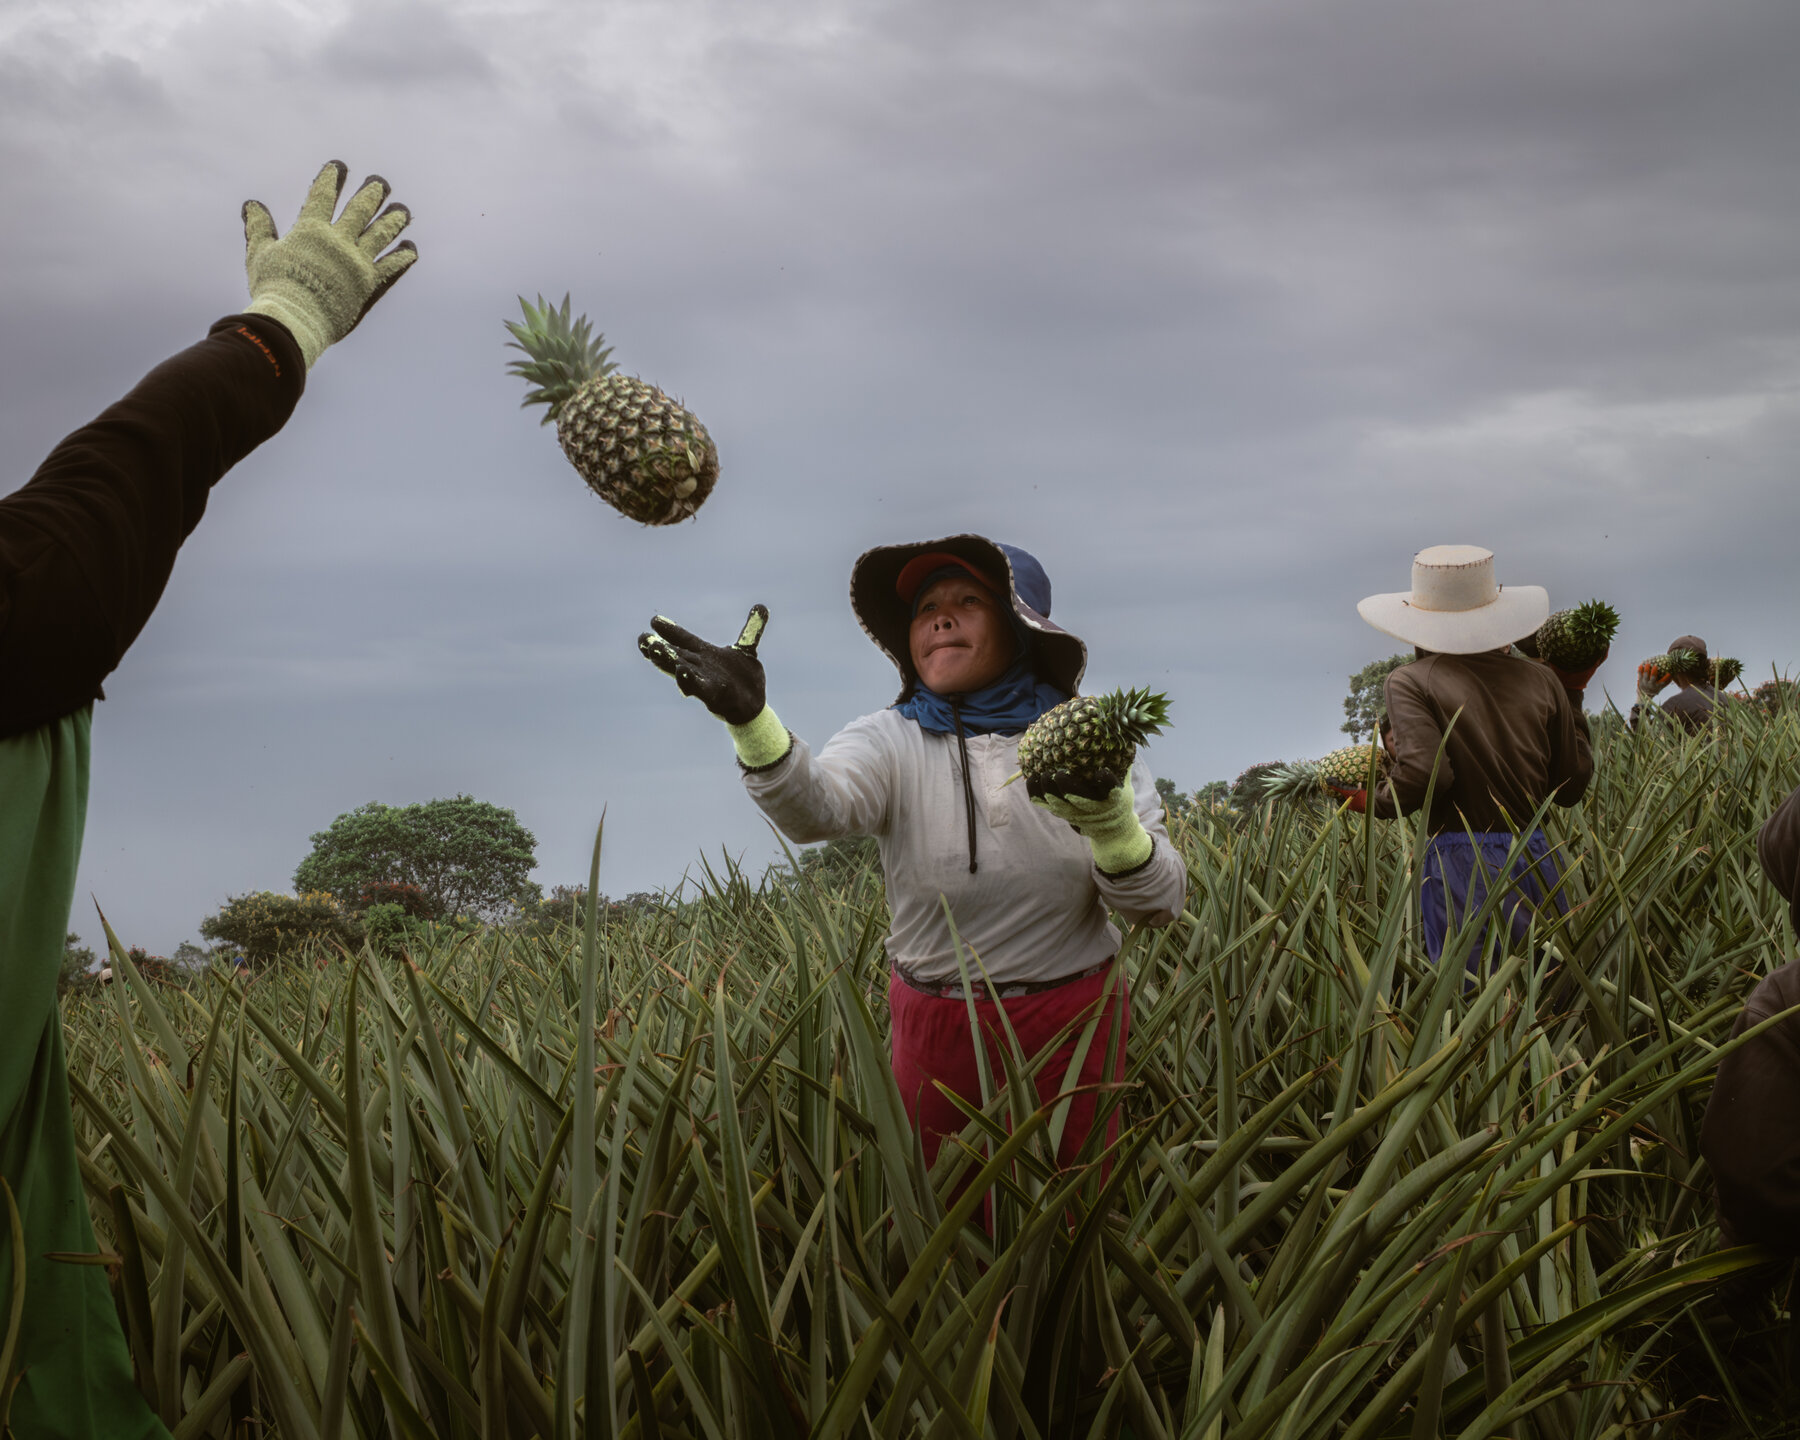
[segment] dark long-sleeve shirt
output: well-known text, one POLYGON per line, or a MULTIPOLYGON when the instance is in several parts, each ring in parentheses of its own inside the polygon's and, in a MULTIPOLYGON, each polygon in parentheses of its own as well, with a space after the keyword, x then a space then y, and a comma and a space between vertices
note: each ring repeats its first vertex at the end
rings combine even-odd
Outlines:
MULTIPOLYGON (((1702 1127, 1701 1146, 1712 1171, 1726 1243, 1766 1243, 1791 1254, 1800 1254, 1800 1016, 1783 1021, 1721 1060, 1702 1127)), ((1790 917, 1800 926, 1800 789, 1793 791, 1764 824, 1757 836, 1758 859, 1770 882, 1790 907, 1790 917)), ((1800 1003, 1800 959, 1781 966, 1755 986, 1735 1027, 1735 1035, 1800 1003)))
POLYGON ((0 501, 0 1024, 0 1173, 19 1209, 26 1260, 23 1277, 12 1274, 11 1247, 0 1247, 0 1296, 23 1282, 30 1318, 14 1361, 21 1381, 11 1397, 11 1423, 19 1435, 167 1437, 134 1384, 131 1357, 100 1271, 56 1262, 55 1255, 96 1249, 77 1157, 56 988, 81 849, 88 786, 91 701, 154 609, 182 542, 201 517, 212 483, 287 420, 304 386, 304 363, 288 331, 260 317, 242 315, 219 322, 204 340, 157 367, 124 398, 61 443, 24 487, 0 501))
MULTIPOLYGON (((1782 1021, 1721 1060, 1702 1127, 1701 1147, 1712 1172, 1726 1244, 1764 1243, 1789 1254, 1800 1254, 1800 1015, 1782 1021)), ((1755 986, 1735 1027, 1735 1035, 1800 1003, 1800 959, 1781 966, 1755 986)))
POLYGON ((1800 788, 1796 788, 1773 813, 1758 833, 1757 844, 1758 858, 1765 875, 1790 907, 1790 918, 1800 934, 1800 788))
POLYGON ((1527 823, 1547 797, 1564 806, 1576 805, 1585 793, 1593 770, 1587 728, 1559 679, 1547 666, 1498 652, 1471 655, 1428 654, 1391 672, 1386 681, 1387 714, 1382 740, 1391 757, 1390 771, 1371 799, 1373 814, 1391 817, 1421 810, 1436 762, 1437 774, 1428 823, 1430 834, 1466 828, 1479 832, 1513 831, 1527 823))
POLYGON ((285 423, 304 389, 305 364, 287 329, 264 316, 238 315, 216 322, 205 339, 154 368, 129 394, 59 444, 28 483, 0 501, 0 737, 21 734, 89 704, 142 628, 160 597, 180 546, 203 515, 210 488, 224 473, 285 423))
POLYGON ((1719 692, 1709 685, 1695 684, 1681 690, 1662 703, 1662 710, 1675 718, 1691 732, 1697 732, 1705 728, 1712 717, 1715 706, 1720 703, 1719 692))

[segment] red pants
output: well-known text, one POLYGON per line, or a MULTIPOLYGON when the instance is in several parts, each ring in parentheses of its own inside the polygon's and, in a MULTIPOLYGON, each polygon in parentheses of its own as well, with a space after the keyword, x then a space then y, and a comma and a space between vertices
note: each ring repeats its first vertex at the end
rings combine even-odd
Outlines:
MULTIPOLYGON (((1002 1007, 1026 1059, 1032 1058, 1060 1032, 1068 1032, 1035 1077, 1040 1104, 1076 1084, 1092 1085, 1102 1081, 1114 1017, 1118 1016, 1119 1036, 1112 1079, 1124 1077, 1129 1011, 1123 980, 1110 964, 1103 971, 1045 991, 998 1000, 978 1000, 974 1005, 996 1091, 1004 1087, 1005 1070, 1000 1057, 1008 1042, 999 1018, 1002 1007), (1082 1032, 1100 1004, 1105 991, 1105 1004, 1076 1082, 1068 1081, 1067 1070, 1082 1032)), ((934 1161, 943 1135, 960 1133, 967 1123, 963 1113, 931 1082, 938 1081, 979 1108, 981 1088, 966 999, 929 996, 892 976, 889 991, 894 1072, 908 1116, 920 1131, 926 1163, 934 1161)), ((1092 1091, 1073 1098, 1058 1149, 1058 1165, 1070 1165, 1092 1128, 1098 1095, 1092 1091)), ((1107 1142, 1117 1137, 1117 1112, 1108 1121, 1107 1142)))

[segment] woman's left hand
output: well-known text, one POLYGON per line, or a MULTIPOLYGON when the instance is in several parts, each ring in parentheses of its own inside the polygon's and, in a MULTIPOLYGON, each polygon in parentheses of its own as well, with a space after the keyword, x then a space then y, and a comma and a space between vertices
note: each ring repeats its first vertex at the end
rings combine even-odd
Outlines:
MULTIPOLYGON (((1054 775, 1036 784, 1028 783, 1032 801, 1071 825, 1088 841, 1097 867, 1106 874, 1117 874, 1137 868, 1150 858, 1154 843, 1136 815, 1134 795, 1129 781, 1118 782, 1102 796, 1094 797, 1079 793, 1050 793, 1074 782, 1073 776, 1054 775)), ((1081 790, 1097 788, 1090 782, 1077 787, 1081 790)))

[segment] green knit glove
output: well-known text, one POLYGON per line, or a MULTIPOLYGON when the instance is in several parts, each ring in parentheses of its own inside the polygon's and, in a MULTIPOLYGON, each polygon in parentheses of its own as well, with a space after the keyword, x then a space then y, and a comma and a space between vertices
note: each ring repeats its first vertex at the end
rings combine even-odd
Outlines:
POLYGON ((727 723, 726 727, 734 745, 740 763, 750 770, 764 768, 782 759, 791 747, 791 737, 773 710, 767 704, 749 724, 739 725, 727 723))
POLYGON ((348 172, 342 161, 331 161, 319 172, 288 235, 279 238, 269 210, 256 200, 245 201, 242 211, 246 245, 246 268, 251 300, 245 312, 266 315, 282 324, 294 335, 309 370, 323 351, 349 333, 373 305, 418 258, 410 239, 381 255, 411 221, 409 209, 396 203, 377 213, 391 188, 380 176, 367 177, 335 223, 332 218, 348 172))
POLYGON ((1034 796, 1031 801, 1073 826, 1089 843, 1097 867, 1105 874, 1119 874, 1136 868, 1149 859, 1153 848, 1152 838, 1143 827, 1135 811, 1133 791, 1128 779, 1102 799, 1050 795, 1034 796))

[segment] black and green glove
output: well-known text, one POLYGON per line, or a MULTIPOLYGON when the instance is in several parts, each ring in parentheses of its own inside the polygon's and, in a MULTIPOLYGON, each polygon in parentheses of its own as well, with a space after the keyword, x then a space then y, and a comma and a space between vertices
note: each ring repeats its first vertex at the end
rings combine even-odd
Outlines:
POLYGON ((639 635, 639 651, 657 667, 674 678, 682 693, 700 699, 707 709, 726 724, 741 763, 751 769, 767 767, 785 757, 792 739, 766 701, 764 672, 756 650, 769 616, 765 605, 754 605, 734 644, 722 647, 706 642, 665 617, 656 615, 651 622, 652 631, 639 635))
POLYGON ((1026 782, 1031 801, 1072 826, 1088 841, 1097 869, 1112 876, 1140 867, 1150 858, 1154 842, 1136 814, 1134 793, 1128 778, 1121 780, 1109 770, 1102 769, 1084 778, 1063 771, 1026 782))
POLYGON ((349 171, 342 161, 330 161, 318 172, 293 227, 280 238, 268 209, 256 200, 246 201, 242 209, 246 246, 246 272, 252 299, 245 312, 267 315, 291 331, 310 370, 320 354, 354 329, 363 316, 418 258, 416 248, 409 239, 382 254, 411 221, 410 210, 396 203, 376 213, 391 191, 387 181, 378 176, 367 177, 334 222, 333 215, 349 171))

